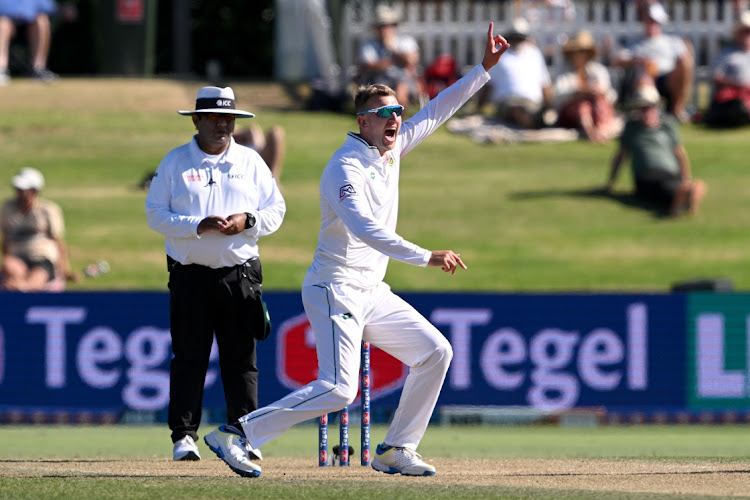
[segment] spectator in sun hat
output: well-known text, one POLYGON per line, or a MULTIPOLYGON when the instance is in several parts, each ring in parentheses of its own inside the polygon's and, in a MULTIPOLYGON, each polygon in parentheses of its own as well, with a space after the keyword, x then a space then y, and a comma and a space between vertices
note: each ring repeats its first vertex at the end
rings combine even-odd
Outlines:
POLYGON ((170 330, 174 357, 170 365, 170 399, 167 416, 173 445, 173 460, 200 460, 200 454, 196 444, 201 417, 203 390, 212 342, 216 338, 229 423, 258 407, 258 373, 255 341, 265 339, 270 332, 270 321, 262 297, 262 272, 258 239, 279 230, 285 214, 285 202, 268 167, 258 152, 235 142, 232 136, 236 118, 253 118, 253 113, 236 108, 233 89, 209 86, 199 89, 193 110, 179 110, 179 114, 190 116, 197 131, 190 142, 171 150, 161 161, 151 182, 145 204, 147 221, 150 228, 164 236, 170 298, 170 330))
POLYGON ((67 250, 64 240, 64 225, 63 212, 57 204, 38 195, 44 187, 45 181, 41 172, 35 168, 27 167, 20 170, 12 179, 11 183, 16 193, 15 198, 4 202, 0 215, 0 228, 2 235, 2 264, 0 268, 0 283, 4 289, 24 292, 52 290, 59 290, 63 280, 78 281, 78 276, 70 270, 67 250))
POLYGON ((595 59, 597 53, 595 39, 589 31, 580 31, 572 36, 565 44, 562 49, 567 68, 555 78, 554 89, 555 102, 559 117, 557 125, 566 128, 577 129, 588 139, 596 143, 602 143, 616 136, 622 130, 622 123, 615 111, 616 92, 612 86, 607 68, 595 59))
POLYGON ((724 127, 732 127, 750 124, 750 11, 743 11, 739 15, 733 30, 736 45, 734 49, 723 56, 716 65, 713 71, 713 93, 709 109, 704 120, 709 126, 724 127))
POLYGON ((706 190, 704 182, 692 178, 689 158, 686 150, 681 142, 678 123, 673 115, 661 114, 661 98, 656 88, 650 85, 641 85, 628 102, 630 115, 620 138, 618 147, 612 159, 609 177, 604 189, 605 192, 612 192, 621 164, 626 157, 630 157, 631 172, 635 189, 635 195, 645 201, 656 204, 661 210, 672 216, 680 215, 686 212, 692 214, 697 213, 706 190))
POLYGON ((377 5, 374 25, 375 37, 364 41, 359 50, 357 83, 363 85, 378 83, 387 85, 395 90, 401 103, 406 106, 424 92, 420 80, 420 59, 419 46, 413 37, 398 32, 399 16, 394 9, 384 4, 377 5))
POLYGON ((495 117, 502 122, 525 129, 538 128, 544 124, 543 117, 545 111, 551 107, 553 95, 552 81, 542 52, 532 39, 528 21, 522 17, 513 20, 506 38, 510 44, 510 48, 496 66, 490 70, 491 79, 479 96, 479 105, 490 104, 495 108, 495 117))
POLYGON ((641 17, 645 36, 630 44, 617 55, 614 65, 626 68, 627 72, 624 87, 621 91, 622 102, 627 102, 629 97, 636 88, 642 85, 651 85, 656 87, 659 92, 666 100, 666 110, 683 122, 688 120, 686 107, 691 92, 695 66, 693 46, 689 41, 663 32, 664 27, 669 21, 669 16, 661 3, 651 2, 643 5, 641 17))

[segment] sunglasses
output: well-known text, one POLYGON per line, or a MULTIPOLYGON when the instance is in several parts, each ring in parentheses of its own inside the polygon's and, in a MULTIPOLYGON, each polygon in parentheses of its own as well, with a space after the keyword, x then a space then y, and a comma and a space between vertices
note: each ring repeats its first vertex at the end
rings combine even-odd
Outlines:
POLYGON ((222 119, 224 119, 229 122, 235 121, 236 116, 232 114, 222 113, 201 113, 201 116, 212 122, 217 122, 222 119))
POLYGON ((380 117, 389 118, 394 112, 398 116, 402 115, 404 108, 402 105, 389 105, 372 109, 361 111, 356 114, 359 115, 369 113, 373 113, 380 117))

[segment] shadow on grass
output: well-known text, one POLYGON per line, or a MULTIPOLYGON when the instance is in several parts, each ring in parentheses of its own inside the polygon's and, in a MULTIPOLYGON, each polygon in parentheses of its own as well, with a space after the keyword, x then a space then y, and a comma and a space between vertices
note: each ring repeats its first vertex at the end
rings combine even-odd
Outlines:
POLYGON ((639 198, 633 193, 614 192, 614 193, 604 191, 600 188, 581 188, 577 189, 549 189, 530 191, 523 191, 512 193, 508 197, 513 200, 525 201, 557 197, 575 197, 593 199, 608 199, 627 207, 643 210, 651 213, 654 218, 659 219, 668 219, 673 218, 663 205, 639 198))

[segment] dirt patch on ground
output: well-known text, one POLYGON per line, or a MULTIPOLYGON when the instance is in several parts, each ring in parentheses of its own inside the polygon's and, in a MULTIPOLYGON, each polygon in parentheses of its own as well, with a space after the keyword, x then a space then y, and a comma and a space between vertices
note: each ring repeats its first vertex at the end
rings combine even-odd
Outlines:
MULTIPOLYGON (((432 461, 438 470, 438 475, 431 478, 407 478, 382 474, 358 465, 347 468, 333 467, 321 469, 308 458, 289 458, 269 457, 263 463, 263 475, 257 481, 280 479, 305 483, 311 480, 322 481, 429 481, 433 484, 476 486, 531 488, 633 493, 672 494, 687 494, 704 496, 746 496, 750 490, 750 463, 668 463, 660 461, 630 460, 560 459, 436 459, 432 461)), ((203 478, 236 477, 220 460, 211 458, 196 462, 173 462, 167 459, 133 460, 129 459, 103 460, 0 460, 0 477, 99 477, 103 478, 142 477, 199 477, 203 478)))
MULTIPOLYGON (((23 111, 45 109, 136 111, 174 112, 179 109, 193 109, 196 93, 207 82, 173 80, 169 79, 87 78, 63 78, 49 85, 26 79, 14 79, 10 85, 0 90, 0 109, 7 111, 23 111)), ((273 82, 228 82, 234 91, 240 108, 252 111, 258 109, 300 109, 304 103, 304 89, 287 86, 273 82)))

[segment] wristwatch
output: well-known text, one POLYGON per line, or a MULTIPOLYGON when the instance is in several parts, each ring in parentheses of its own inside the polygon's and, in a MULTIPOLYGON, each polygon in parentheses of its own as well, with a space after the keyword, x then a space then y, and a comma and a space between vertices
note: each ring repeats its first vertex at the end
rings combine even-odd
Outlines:
POLYGON ((245 215, 246 215, 245 228, 245 229, 249 229, 253 227, 256 223, 256 220, 253 214, 246 212, 245 215))

